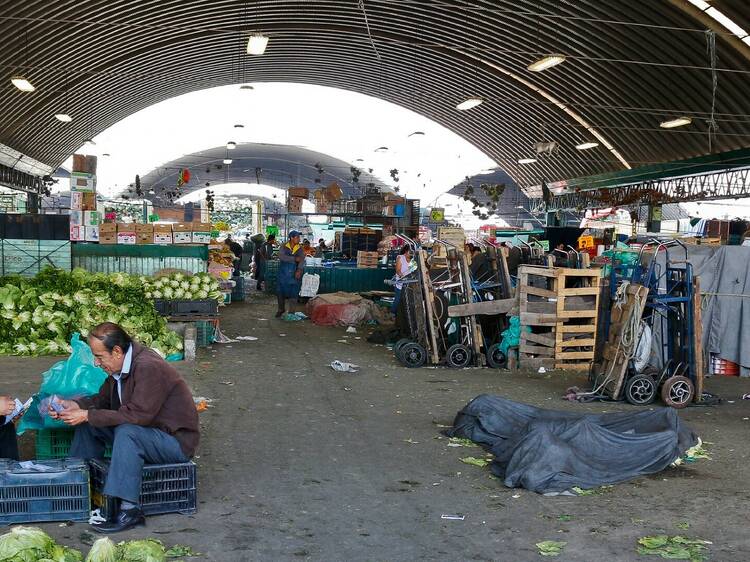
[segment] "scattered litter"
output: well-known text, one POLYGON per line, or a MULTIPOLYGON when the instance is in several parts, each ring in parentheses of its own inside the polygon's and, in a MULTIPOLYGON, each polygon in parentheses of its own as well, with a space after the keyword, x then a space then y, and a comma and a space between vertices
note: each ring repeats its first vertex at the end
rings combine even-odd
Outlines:
POLYGON ((236 339, 232 339, 223 334, 217 326, 214 331, 214 343, 218 343, 223 344, 232 343, 237 341, 236 339))
POLYGON ((563 541, 543 541, 535 545, 539 550, 539 554, 543 556, 551 556, 555 557, 561 554, 567 543, 563 541))
POLYGON ((349 387, 343 387, 343 390, 346 391, 350 391, 353 389, 349 387))
POLYGON ((344 339, 337 340, 338 343, 345 343, 343 344, 349 343, 348 341, 344 339))
POLYGON ((469 439, 463 438, 457 438, 453 437, 449 439, 448 447, 478 447, 478 445, 469 439))
POLYGON ((607 485, 596 488, 590 489, 583 489, 579 487, 572 487, 572 491, 576 493, 576 495, 581 496, 586 496, 601 495, 612 491, 613 487, 612 485, 607 485))
POLYGON ((571 515, 567 514, 562 514, 557 517, 558 521, 567 522, 572 520, 573 518, 571 515))
POLYGON ((403 440, 403 442, 411 444, 419 444, 419 441, 412 440, 410 437, 409 439, 407 439, 403 440))
POLYGON ((683 456, 675 460, 672 464, 672 466, 678 466, 683 463, 693 463, 700 459, 711 460, 707 450, 703 446, 704 442, 698 437, 698 443, 694 446, 687 450, 683 456))
POLYGON ((267 319, 265 318, 259 318, 256 320, 263 321, 267 321, 267 319))
POLYGON ((489 463, 488 459, 483 459, 469 456, 464 458, 458 459, 463 463, 472 465, 480 467, 486 467, 489 463))
POLYGON ((545 368, 546 367, 540 366, 538 370, 539 375, 540 374, 543 374, 547 372, 545 368))
POLYGON ((515 494, 511 496, 513 497, 511 498, 517 499, 521 497, 521 495, 519 494, 515 494))
POLYGON ((357 333, 357 331, 356 327, 352 326, 348 326, 346 330, 347 333, 357 333))
POLYGON ((284 337, 287 335, 284 333, 280 333, 279 335, 280 337, 284 337))
POLYGON ((692 562, 699 562, 706 559, 706 545, 714 544, 712 542, 698 539, 691 539, 681 536, 656 535, 643 537, 638 540, 637 552, 641 555, 652 555, 670 559, 685 560, 689 560, 692 562))
POLYGON ((745 393, 747 394, 743 394, 742 399, 745 400, 750 400, 750 393, 745 393))
POLYGON ((356 341, 357 340, 359 340, 362 338, 358 336, 355 336, 356 341))
POLYGON ((236 383, 226 380, 228 381, 220 381, 220 385, 221 384, 229 386, 232 386, 236 383))
POLYGON ((440 519, 449 520, 455 520, 464 521, 465 519, 465 515, 457 514, 442 514, 440 519))
POLYGON ((287 313, 282 316, 282 320, 287 321, 300 321, 306 319, 307 317, 308 316, 301 312, 297 312, 293 313, 287 313))
POLYGON ((356 373, 360 369, 359 365, 343 362, 339 360, 334 360, 330 365, 335 371, 356 373))
POLYGON ((237 336, 236 339, 240 341, 257 341, 258 339, 257 337, 249 336, 237 336))

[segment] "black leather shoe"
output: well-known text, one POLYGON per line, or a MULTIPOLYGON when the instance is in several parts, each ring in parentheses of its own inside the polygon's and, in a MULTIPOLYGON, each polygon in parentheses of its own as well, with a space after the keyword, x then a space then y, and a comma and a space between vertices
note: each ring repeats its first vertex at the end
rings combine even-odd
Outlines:
POLYGON ((120 510, 114 521, 109 521, 99 524, 93 524, 92 527, 96 532, 103 533, 115 533, 123 531, 139 525, 145 525, 145 517, 140 508, 136 507, 128 510, 120 510))

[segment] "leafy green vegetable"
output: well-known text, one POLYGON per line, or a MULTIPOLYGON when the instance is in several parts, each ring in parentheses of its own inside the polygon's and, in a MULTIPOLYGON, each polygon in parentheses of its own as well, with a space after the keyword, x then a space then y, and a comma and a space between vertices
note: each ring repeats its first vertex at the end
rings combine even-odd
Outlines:
POLYGON ((174 558, 187 556, 189 557, 198 555, 189 546, 177 544, 168 549, 165 554, 167 558, 174 558))
POLYGON ((664 559, 687 560, 694 562, 701 562, 706 559, 707 544, 711 542, 698 539, 691 539, 681 536, 656 535, 643 537, 638 540, 638 545, 637 552, 642 555, 648 555, 659 556, 664 559))
POLYGON ((104 536, 104 538, 96 540, 92 546, 84 562, 117 562, 117 550, 114 543, 108 538, 104 536))
POLYGON ((461 458, 460 461, 464 463, 480 467, 486 467, 490 462, 489 460, 468 456, 470 457, 461 458))
POLYGON ((570 515, 566 514, 560 514, 557 519, 560 521, 565 522, 571 521, 574 518, 570 515))
POLYGON ((568 543, 561 541, 543 541, 535 544, 535 546, 539 549, 539 554, 543 556, 558 556, 563 550, 568 543))
POLYGON ((479 447, 476 443, 468 439, 462 438, 458 438, 452 437, 454 438, 449 438, 449 442, 450 446, 473 447, 479 447))
POLYGON ((46 558, 50 558, 50 554, 55 543, 45 532, 38 528, 34 527, 17 526, 12 528, 10 532, 0 536, 0 561, 7 561, 19 562, 34 561, 46 558))
POLYGON ((602 486, 598 488, 590 489, 583 489, 579 487, 573 487, 572 490, 579 496, 586 496, 599 495, 610 492, 613 488, 613 486, 602 486))
POLYGON ((118 543, 118 562, 165 562, 166 558, 164 546, 160 541, 153 539, 146 539, 142 540, 135 540, 118 543))

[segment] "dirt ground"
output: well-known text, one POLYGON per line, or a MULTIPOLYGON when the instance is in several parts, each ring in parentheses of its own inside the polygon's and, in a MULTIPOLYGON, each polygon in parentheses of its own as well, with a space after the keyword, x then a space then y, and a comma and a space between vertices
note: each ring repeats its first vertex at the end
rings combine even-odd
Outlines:
MULTIPOLYGON (((460 457, 482 455, 478 448, 451 448, 439 432, 468 401, 480 393, 493 393, 541 407, 590 412, 633 410, 632 406, 608 403, 581 405, 560 400, 564 388, 584 382, 580 376, 558 373, 511 373, 486 369, 401 368, 387 348, 366 343, 367 328, 348 335, 343 328, 321 328, 306 322, 286 322, 273 318, 274 300, 264 295, 252 295, 248 302, 223 308, 221 326, 227 336, 250 335, 259 339, 200 349, 196 362, 179 365, 197 395, 213 398, 212 407, 201 416, 203 432, 199 454, 199 508, 196 516, 168 515, 149 518, 147 527, 124 533, 116 538, 158 537, 168 544, 188 544, 203 555, 198 560, 230 561, 303 560, 340 561, 482 560, 521 561, 541 559, 534 544, 548 539, 568 542, 559 561, 649 560, 636 554, 637 538, 655 534, 683 535, 712 541, 708 559, 719 561, 750 561, 750 539, 747 532, 750 479, 747 444, 750 426, 750 402, 739 398, 750 389, 750 379, 711 378, 707 388, 727 401, 718 407, 692 407, 680 414, 705 440, 712 459, 621 484, 600 495, 581 497, 545 497, 527 491, 507 489, 485 469, 461 463, 460 457), (335 358, 362 366, 358 374, 336 373, 328 366, 335 358), (445 520, 442 515, 464 514, 465 520, 445 520)), ((1 358, 0 363, 1 391, 26 397, 38 387, 38 375, 54 361, 47 359, 1 358)), ((41 525, 64 544, 81 547, 79 539, 87 524, 41 525)), ((33 456, 33 435, 23 435, 23 453, 33 456)))

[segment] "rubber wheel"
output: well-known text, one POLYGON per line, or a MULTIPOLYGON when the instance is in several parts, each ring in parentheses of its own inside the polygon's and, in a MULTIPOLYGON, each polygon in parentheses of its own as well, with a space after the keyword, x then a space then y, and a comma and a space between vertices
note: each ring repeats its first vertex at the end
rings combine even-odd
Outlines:
POLYGON ((446 363, 453 368, 462 368, 467 367, 470 363, 472 358, 472 354, 469 348, 462 344, 454 344, 447 349, 446 356, 446 363))
POLYGON ((630 378, 625 385, 625 398, 630 404, 637 405, 647 405, 652 403, 656 397, 657 391, 657 386, 655 381, 651 376, 644 374, 639 374, 630 378))
POLYGON ((417 342, 410 342, 403 345, 400 349, 398 358, 406 368, 418 368, 424 365, 427 358, 427 354, 425 348, 417 342))
POLYGON ((397 358, 401 347, 407 343, 413 341, 407 338, 401 338, 394 344, 393 348, 394 354, 395 354, 397 358))
POLYGON ((693 399, 694 393, 694 386, 692 382, 689 378, 682 376, 675 376, 666 380, 663 385, 661 391, 661 398, 666 405, 677 409, 681 409, 687 407, 693 399))
POLYGON ((491 345, 486 354, 487 363, 489 367, 496 369, 501 368, 506 365, 507 359, 506 355, 502 352, 500 343, 495 344, 491 345))

